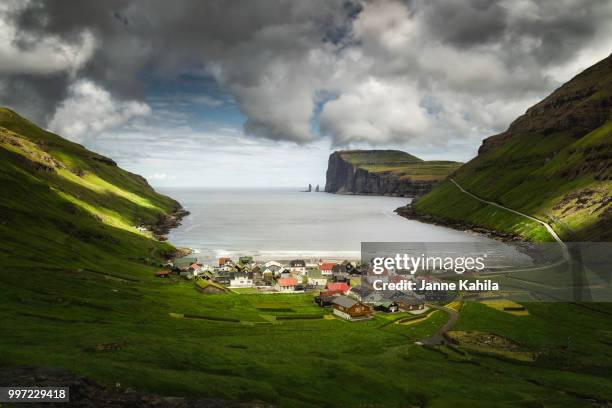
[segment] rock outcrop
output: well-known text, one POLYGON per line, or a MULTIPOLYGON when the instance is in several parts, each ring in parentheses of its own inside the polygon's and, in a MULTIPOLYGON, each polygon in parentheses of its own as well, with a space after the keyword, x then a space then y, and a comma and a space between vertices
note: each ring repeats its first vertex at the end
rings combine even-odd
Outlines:
POLYGON ((389 150, 360 150, 358 151, 337 151, 331 154, 329 158, 326 179, 325 192, 343 194, 385 195, 396 196, 419 196, 428 192, 441 180, 460 165, 454 162, 427 162, 401 151, 389 150))

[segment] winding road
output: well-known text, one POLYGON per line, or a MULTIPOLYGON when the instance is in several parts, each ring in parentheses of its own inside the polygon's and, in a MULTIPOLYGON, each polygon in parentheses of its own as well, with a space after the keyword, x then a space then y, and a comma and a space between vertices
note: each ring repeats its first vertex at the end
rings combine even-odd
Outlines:
POLYGON ((553 238, 562 248, 563 252, 564 260, 569 260, 569 255, 568 250, 566 245, 561 239, 551 226, 547 223, 541 220, 534 217, 507 207, 492 201, 486 200, 466 190, 452 178, 448 179, 462 192, 479 201, 486 204, 492 205, 523 217, 527 218, 540 224, 544 226, 548 232, 553 238))
POLYGON ((420 342, 420 344, 425 345, 437 345, 444 344, 446 341, 444 334, 453 327, 457 321, 459 317, 459 313, 455 310, 445 306, 440 306, 433 304, 428 304, 427 306, 447 313, 449 316, 449 320, 432 335, 426 339, 420 342))
MULTIPOLYGON (((483 203, 497 207, 536 222, 544 226, 548 232, 553 238, 562 248, 564 260, 560 262, 567 262, 570 258, 568 248, 551 226, 547 223, 532 216, 512 209, 492 201, 486 200, 466 190, 452 178, 448 179, 462 192, 483 203)), ((430 307, 443 311, 449 314, 449 320, 432 335, 419 343, 425 345, 437 345, 445 343, 445 333, 451 329, 457 321, 459 316, 459 313, 453 309, 443 306, 439 306, 431 304, 430 307)), ((534 269, 541 269, 539 268, 531 268, 534 269)), ((548 265, 547 268, 552 266, 548 265)))

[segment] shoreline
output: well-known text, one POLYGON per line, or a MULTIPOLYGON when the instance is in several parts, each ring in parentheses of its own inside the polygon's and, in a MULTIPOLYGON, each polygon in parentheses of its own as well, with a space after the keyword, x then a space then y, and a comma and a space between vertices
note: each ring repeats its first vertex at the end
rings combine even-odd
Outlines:
POLYGON ((535 265, 543 264, 550 261, 535 249, 532 242, 526 240, 518 235, 490 229, 467 222, 463 221, 454 220, 436 216, 419 214, 412 207, 410 202, 408 205, 395 209, 394 212, 404 218, 428 224, 435 225, 465 232, 474 233, 512 246, 522 253, 529 256, 533 260, 535 265))
MULTIPOLYGON (((177 202, 175 206, 170 213, 164 215, 154 224, 147 225, 153 234, 154 238, 162 242, 167 242, 168 238, 167 237, 171 229, 176 228, 181 225, 181 221, 191 213, 184 209, 181 204, 177 202)), ((193 249, 189 248, 175 247, 176 251, 169 259, 175 259, 187 256, 195 252, 193 249)))

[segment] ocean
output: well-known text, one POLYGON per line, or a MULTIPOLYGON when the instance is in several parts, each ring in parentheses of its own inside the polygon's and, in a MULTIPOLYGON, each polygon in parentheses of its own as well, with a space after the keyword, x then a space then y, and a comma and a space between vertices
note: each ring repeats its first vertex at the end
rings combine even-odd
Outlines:
POLYGON ((260 260, 302 257, 308 259, 356 259, 360 257, 361 242, 486 242, 491 240, 477 234, 459 231, 406 219, 395 214, 393 210, 410 202, 409 198, 374 196, 339 195, 324 193, 301 193, 298 188, 254 189, 158 188, 160 192, 178 200, 191 214, 183 220, 181 226, 172 230, 168 236, 170 242, 177 246, 192 248, 203 261, 211 261, 221 256, 251 255, 260 260))

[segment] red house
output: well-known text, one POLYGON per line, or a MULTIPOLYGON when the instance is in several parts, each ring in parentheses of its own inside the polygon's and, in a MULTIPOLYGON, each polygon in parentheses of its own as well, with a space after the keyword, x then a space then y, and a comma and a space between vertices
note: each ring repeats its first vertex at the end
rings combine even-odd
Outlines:
POLYGON ((350 290, 350 286, 347 283, 343 282, 336 282, 334 283, 328 283, 326 289, 329 291, 338 291, 344 293, 348 292, 350 290))
POLYGON ((333 273, 333 267, 337 265, 336 263, 321 263, 319 267, 320 270, 322 275, 332 275, 333 273))

